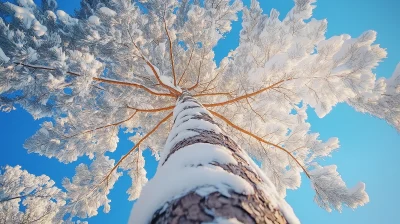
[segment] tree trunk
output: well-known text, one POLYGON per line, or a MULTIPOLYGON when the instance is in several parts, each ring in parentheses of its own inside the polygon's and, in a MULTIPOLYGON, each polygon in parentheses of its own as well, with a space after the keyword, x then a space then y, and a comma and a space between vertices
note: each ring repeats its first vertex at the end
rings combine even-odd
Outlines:
MULTIPOLYGON (((265 185, 270 187, 271 183, 262 175, 254 163, 238 145, 222 131, 206 109, 186 91, 178 99, 174 114, 174 125, 170 133, 162 156, 159 165, 156 176, 168 165, 175 165, 176 158, 182 157, 186 162, 183 169, 203 169, 211 174, 200 175, 192 178, 200 183, 193 185, 188 184, 189 187, 183 189, 180 194, 170 196, 170 199, 157 208, 152 217, 151 223, 157 224, 172 223, 205 223, 209 222, 222 223, 251 223, 288 223, 289 219, 285 219, 286 213, 276 206, 276 195, 270 196, 271 189, 265 189, 265 185), (226 181, 233 176, 251 189, 243 191, 233 182, 226 181), (232 161, 228 162, 221 161, 221 157, 215 154, 222 155, 226 154, 232 161), (206 180, 213 178, 212 171, 218 172, 223 175, 215 180, 206 180), (200 150, 196 152, 185 153, 189 146, 193 149, 200 150), (185 137, 185 132, 191 133, 190 137, 185 137), (205 160, 200 157, 206 157, 211 155, 205 160), (213 149, 219 152, 212 152, 213 149), (204 155, 200 151, 204 150, 204 155), (203 183, 200 179, 205 179, 203 183)), ((169 190, 168 183, 161 182, 158 187, 160 191, 169 190)), ((167 172, 168 177, 163 177, 173 179, 178 173, 167 172)), ((146 196, 142 194, 138 202, 145 197, 149 200, 153 200, 152 196, 146 196)), ((194 180, 186 178, 182 180, 182 185, 194 180)), ((272 192, 276 194, 274 186, 272 192)), ((181 178, 185 178, 184 173, 181 178)), ((138 204, 134 206, 142 206, 138 204)))

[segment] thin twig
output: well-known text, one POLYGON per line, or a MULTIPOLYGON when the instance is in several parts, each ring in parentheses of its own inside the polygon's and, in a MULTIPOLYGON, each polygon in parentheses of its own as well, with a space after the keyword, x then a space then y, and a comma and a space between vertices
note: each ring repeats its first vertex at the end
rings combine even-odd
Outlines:
POLYGON ((176 106, 172 105, 170 106, 165 107, 161 108, 147 109, 142 109, 136 108, 129 106, 127 106, 127 108, 135 110, 139 112, 157 112, 169 110, 173 109, 176 106))
POLYGON ((194 50, 194 48, 192 48, 190 56, 188 63, 187 63, 185 68, 178 82, 178 84, 179 86, 184 77, 189 66, 192 59, 193 54, 194 50))
POLYGON ((197 97, 212 96, 218 96, 223 95, 232 97, 231 93, 229 92, 218 92, 216 93, 204 93, 194 94, 193 97, 197 97))
POLYGON ((212 114, 224 121, 230 126, 236 129, 241 132, 246 134, 256 139, 257 140, 269 145, 273 146, 283 151, 289 155, 301 168, 310 179, 310 176, 306 169, 290 152, 284 148, 278 145, 265 140, 258 136, 238 126, 234 124, 228 119, 226 118, 222 115, 216 112, 209 110, 212 114))
POLYGON ((132 119, 136 114, 138 111, 136 110, 133 114, 126 119, 123 120, 118 122, 106 125, 89 130, 69 136, 65 137, 66 138, 72 138, 77 136, 80 135, 92 132, 97 130, 102 129, 113 126, 117 126, 132 119))
POLYGON ((243 95, 227 101, 218 103, 207 104, 203 104, 204 107, 213 107, 220 106, 233 103, 241 100, 247 98, 254 96, 266 91, 275 87, 281 84, 286 81, 287 81, 292 79, 285 79, 287 80, 282 80, 274 84, 251 93, 243 95))
MULTIPOLYGON (((156 92, 140 84, 127 82, 123 81, 113 80, 101 78, 93 77, 92 80, 110 84, 125 86, 130 86, 139 88, 143 89, 148 92, 154 95, 161 96, 162 96, 175 97, 169 93, 162 93, 156 92)), ((57 69, 53 68, 40 66, 14 62, 15 64, 24 66, 29 68, 47 70, 54 71, 57 69)), ((67 71, 66 73, 71 75, 79 77, 82 76, 82 75, 75 72, 67 71)))
POLYGON ((105 182, 103 181, 108 181, 108 179, 114 170, 115 171, 118 167, 129 155, 131 153, 145 140, 152 134, 165 122, 171 117, 172 117, 173 113, 171 112, 165 117, 149 132, 141 139, 136 143, 134 147, 127 152, 116 164, 109 172, 106 176, 98 185, 100 185, 105 182))
POLYGON ((180 94, 178 91, 171 87, 163 83, 159 76, 159 75, 156 70, 152 63, 149 62, 142 53, 140 49, 133 40, 133 38, 129 30, 127 30, 130 37, 131 41, 134 46, 138 51, 141 55, 140 56, 141 59, 145 61, 145 62, 150 68, 155 76, 155 77, 161 86, 162 86, 168 90, 173 94, 176 96, 179 96, 180 94))
POLYGON ((174 60, 172 48, 172 43, 167 27, 166 22, 164 17, 163 19, 164 23, 164 27, 166 34, 168 38, 169 44, 169 51, 171 64, 173 77, 174 82, 174 86, 176 86, 177 85, 176 80, 176 75, 175 71, 174 60))

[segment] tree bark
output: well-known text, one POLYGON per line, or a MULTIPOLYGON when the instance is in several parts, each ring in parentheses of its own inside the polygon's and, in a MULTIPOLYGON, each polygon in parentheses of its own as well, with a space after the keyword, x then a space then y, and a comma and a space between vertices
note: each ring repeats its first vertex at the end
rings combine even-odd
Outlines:
MULTIPOLYGON (((174 126, 170 134, 174 133, 174 128, 177 128, 187 122, 192 122, 196 120, 196 128, 191 127, 189 131, 196 131, 198 135, 183 139, 172 146, 169 151, 161 160, 159 166, 163 166, 169 162, 169 158, 185 147, 201 143, 206 143, 220 146, 236 160, 237 164, 221 164, 214 161, 210 161, 209 166, 218 169, 222 169, 226 171, 227 175, 232 174, 240 177, 251 185, 255 194, 246 195, 242 192, 237 192, 228 186, 229 195, 217 191, 211 192, 205 195, 197 193, 199 190, 210 186, 198 186, 194 189, 190 189, 185 193, 176 197, 154 213, 151 223, 157 224, 166 223, 178 224, 185 223, 196 223, 211 222, 219 220, 229 220, 234 224, 233 220, 243 223, 288 223, 280 210, 272 205, 271 200, 267 192, 262 189, 263 180, 243 156, 246 152, 242 151, 238 145, 228 136, 224 132, 217 133, 209 128, 202 128, 202 125, 197 125, 204 123, 204 127, 210 127, 210 124, 220 127, 213 119, 204 107, 185 90, 178 100, 174 113, 174 123, 180 122, 178 127, 174 126), (201 109, 190 113, 194 108, 201 109), (179 116, 182 112, 184 116, 179 116), (177 108, 183 108, 178 111, 177 108)), ((169 136, 169 142, 175 136, 169 136)), ((191 165, 195 167, 202 165, 195 164, 191 165)))

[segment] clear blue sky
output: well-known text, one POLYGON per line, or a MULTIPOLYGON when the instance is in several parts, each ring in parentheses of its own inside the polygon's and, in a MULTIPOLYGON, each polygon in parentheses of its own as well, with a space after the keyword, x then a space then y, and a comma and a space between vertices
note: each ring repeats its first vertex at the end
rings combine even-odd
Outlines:
MULTIPOLYGON (((322 223, 330 224, 337 223, 349 224, 360 223, 368 224, 383 223, 394 223, 397 218, 399 196, 397 188, 400 184, 400 135, 384 121, 365 114, 357 113, 347 105, 342 104, 335 107, 333 111, 323 119, 319 119, 312 110, 308 110, 312 131, 320 133, 323 140, 336 136, 340 138, 341 148, 322 164, 337 164, 339 171, 348 185, 352 186, 359 181, 365 182, 370 198, 370 203, 354 211, 346 209, 341 213, 335 212, 329 213, 319 208, 313 201, 314 193, 308 180, 304 178, 301 188, 295 191, 289 191, 287 199, 302 222, 307 224, 322 223)), ((400 1, 396 0, 320 0, 314 13, 314 17, 318 19, 328 18, 328 37, 344 33, 354 36, 358 36, 364 31, 372 29, 378 32, 377 42, 388 50, 388 57, 375 72, 380 76, 389 77, 400 60, 400 13, 400 1)), ((43 120, 35 121, 27 112, 19 109, 8 114, 0 113, 0 151, 0 166, 20 164, 25 169, 37 175, 44 174, 48 175, 60 185, 63 177, 73 177, 75 166, 82 162, 89 162, 85 157, 69 165, 62 164, 54 159, 49 159, 33 154, 27 154, 21 144, 36 131, 43 120)), ((111 193, 111 211, 108 215, 100 212, 98 216, 89 219, 89 223, 126 223, 133 203, 128 201, 126 191, 131 183, 129 177, 125 176, 118 181, 111 193)), ((219 61, 228 51, 236 46, 238 42, 238 35, 241 26, 240 21, 235 23, 232 32, 220 44, 216 49, 216 60, 219 61)), ((293 0, 260 0, 264 11, 269 13, 271 8, 277 8, 283 17, 293 5, 293 0)), ((118 158, 131 147, 132 143, 126 140, 127 136, 120 134, 121 139, 117 151, 111 157, 118 158)), ((79 7, 79 0, 59 0, 59 8, 72 14, 74 8, 79 7)), ((156 162, 146 153, 146 167, 149 179, 155 174, 156 162)), ((251 0, 245 0, 247 5, 251 0)))

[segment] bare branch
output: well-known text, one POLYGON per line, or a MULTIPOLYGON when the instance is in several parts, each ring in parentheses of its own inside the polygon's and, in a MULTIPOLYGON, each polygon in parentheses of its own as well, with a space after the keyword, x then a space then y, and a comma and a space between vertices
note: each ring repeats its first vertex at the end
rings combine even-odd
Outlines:
POLYGON ((77 136, 80 135, 88 133, 101 129, 113 126, 117 126, 132 119, 136 114, 138 111, 136 110, 133 114, 126 119, 123 120, 118 122, 106 125, 89 130, 87 130, 83 132, 75 134, 74 135, 65 137, 66 138, 72 138, 77 136))
POLYGON ((218 92, 216 93, 204 93, 194 94, 193 97, 197 97, 212 96, 216 96, 223 95, 227 96, 232 97, 231 92, 218 92))
MULTIPOLYGON (((188 88, 189 91, 193 90, 198 87, 200 79, 202 64, 204 59, 204 55, 202 53, 202 59, 201 59, 198 71, 197 79, 196 83, 192 86, 188 88)), ((204 54, 204 51, 203 52, 204 54)))
POLYGON ((198 84, 199 85, 200 76, 200 72, 199 70, 196 83, 191 87, 188 88, 189 91, 194 90, 196 87, 197 89, 198 84))
POLYGON ((184 77, 189 66, 191 62, 194 50, 194 48, 192 48, 191 52, 190 57, 186 66, 179 80, 178 84, 179 86, 184 77))
POLYGON ((141 109, 128 106, 127 107, 127 108, 135 110, 139 112, 159 112, 173 109, 176 107, 174 105, 170 106, 161 108, 147 109, 141 109))
POLYGON ((166 22, 164 16, 163 18, 164 23, 164 27, 167 37, 168 37, 169 45, 169 51, 171 64, 173 77, 174 82, 174 86, 178 85, 177 84, 176 81, 176 77, 175 70, 173 54, 172 49, 172 42, 168 31, 166 22))
MULTIPOLYGON (((140 84, 128 82, 123 81, 113 80, 102 78, 93 77, 92 79, 95 81, 99 81, 99 82, 117 85, 124 86, 130 86, 140 88, 154 95, 159 96, 163 96, 174 97, 172 94, 168 93, 162 93, 156 92, 140 84)), ((25 67, 36 69, 40 69, 45 70, 54 71, 57 69, 53 68, 35 65, 31 65, 22 63, 19 63, 15 62, 15 64, 24 66, 25 67)), ((77 77, 82 76, 82 75, 75 72, 67 71, 66 73, 77 77)))
POLYGON ((155 77, 161 86, 162 86, 176 96, 179 96, 180 94, 178 91, 162 82, 162 81, 159 76, 159 75, 156 70, 152 63, 146 59, 144 55, 142 53, 140 49, 137 45, 133 40, 133 38, 129 30, 128 29, 128 33, 131 39, 131 41, 134 46, 139 52, 141 54, 140 57, 141 59, 145 61, 145 62, 150 68, 155 76, 155 77))
POLYGON ((128 118, 118 122, 106 125, 89 130, 87 130, 83 132, 75 134, 71 136, 67 136, 64 138, 69 138, 76 137, 76 136, 88 133, 101 129, 114 126, 117 126, 130 120, 135 116, 137 112, 153 113, 158 112, 170 110, 174 108, 174 106, 170 106, 162 108, 146 109, 132 108, 134 107, 127 106, 127 108, 135 110, 135 112, 130 116, 128 118))
POLYGON ((241 132, 250 136, 261 142, 265 143, 265 144, 273 146, 283 151, 289 155, 301 168, 310 179, 310 176, 306 169, 290 152, 284 148, 278 145, 265 140, 258 136, 238 126, 234 124, 228 119, 226 118, 222 115, 216 112, 209 110, 212 114, 224 121, 230 126, 236 129, 241 132))
POLYGON ((282 80, 274 84, 251 93, 243 95, 227 101, 218 103, 208 104, 203 104, 204 107, 214 107, 221 106, 233 103, 241 100, 244 99, 257 95, 270 89, 272 89, 286 81, 290 80, 292 79, 285 79, 287 80, 282 80))
MULTIPOLYGON (((203 83, 199 84, 201 85, 206 84, 207 86, 201 91, 199 92, 202 93, 203 93, 207 91, 209 87, 219 76, 222 72, 220 70, 210 81, 203 83)), ((223 72, 226 67, 226 64, 225 67, 222 68, 222 70, 223 72)))
POLYGON ((134 147, 127 152, 116 164, 109 172, 106 176, 98 185, 101 185, 105 181, 109 180, 108 179, 114 170, 115 171, 118 167, 129 155, 131 153, 145 140, 152 134, 164 123, 171 117, 172 117, 173 113, 171 112, 165 117, 149 132, 141 139, 136 143, 134 147))
MULTIPOLYGON (((248 98, 245 98, 247 103, 252 111, 265 123, 266 122, 264 118, 252 107, 251 103, 250 103, 248 98)), ((242 87, 246 94, 247 94, 247 93, 244 87, 242 85, 242 87)))

